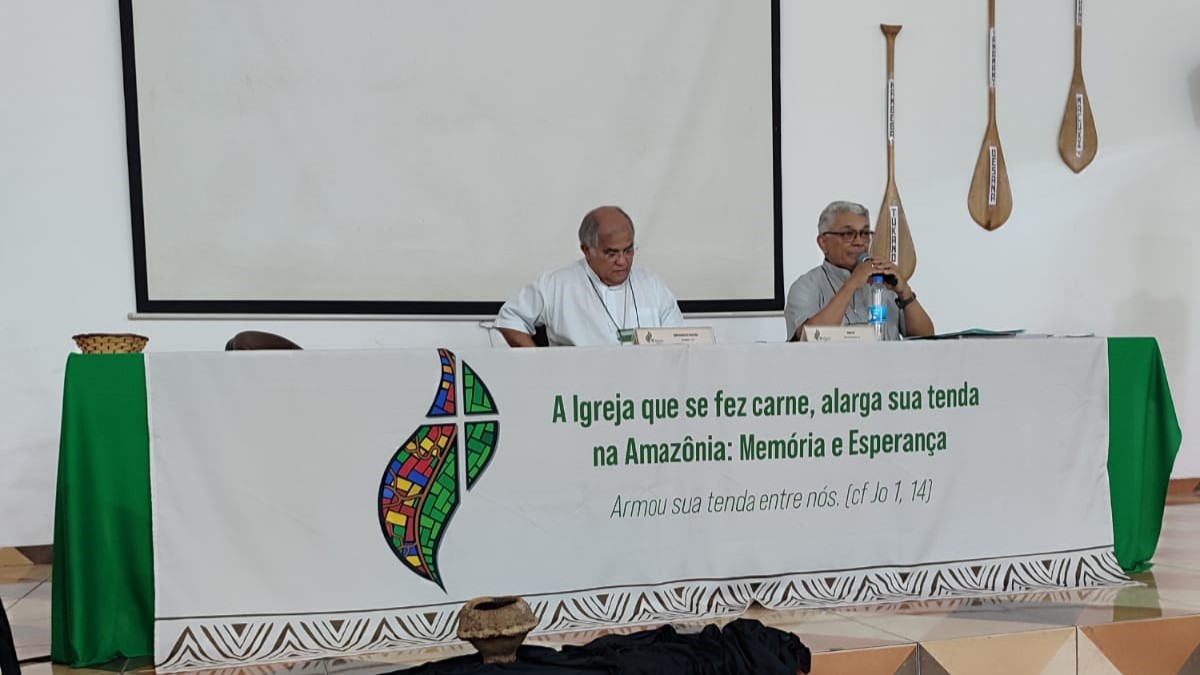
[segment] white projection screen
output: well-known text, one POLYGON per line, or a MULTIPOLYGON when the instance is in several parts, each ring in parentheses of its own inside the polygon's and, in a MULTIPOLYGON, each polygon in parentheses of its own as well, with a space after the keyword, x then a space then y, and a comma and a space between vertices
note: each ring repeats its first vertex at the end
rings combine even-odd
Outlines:
POLYGON ((590 207, 620 204, 637 226, 638 261, 663 277, 689 312, 771 311, 783 307, 778 108, 778 0, 121 0, 137 308, 144 313, 342 313, 448 315, 487 315, 539 273, 579 258, 577 226, 590 207))

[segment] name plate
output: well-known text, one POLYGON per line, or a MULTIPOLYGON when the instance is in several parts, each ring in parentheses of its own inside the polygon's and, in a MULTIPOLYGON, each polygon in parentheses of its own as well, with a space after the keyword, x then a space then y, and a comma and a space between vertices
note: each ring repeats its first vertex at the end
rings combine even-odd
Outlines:
POLYGON ((873 342, 877 341, 873 327, 869 325, 844 325, 840 326, 804 326, 801 335, 802 341, 813 342, 853 342, 857 341, 864 342, 873 342))
POLYGON ((701 344, 708 345, 715 344, 715 335, 712 327, 689 327, 685 328, 641 328, 636 330, 634 334, 634 344, 701 344))

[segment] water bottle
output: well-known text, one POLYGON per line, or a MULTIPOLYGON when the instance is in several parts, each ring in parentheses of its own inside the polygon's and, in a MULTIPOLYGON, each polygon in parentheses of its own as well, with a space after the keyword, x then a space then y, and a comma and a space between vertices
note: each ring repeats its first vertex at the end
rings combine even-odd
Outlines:
POLYGON ((869 312, 869 323, 873 328, 876 340, 881 341, 885 340, 887 319, 887 309, 884 279, 883 275, 872 275, 869 280, 870 297, 869 312))

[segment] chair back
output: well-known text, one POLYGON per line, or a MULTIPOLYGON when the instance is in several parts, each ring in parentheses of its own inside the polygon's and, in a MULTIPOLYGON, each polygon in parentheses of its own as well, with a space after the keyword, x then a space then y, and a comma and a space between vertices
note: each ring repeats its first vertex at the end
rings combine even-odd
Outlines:
POLYGON ((244 350, 299 350, 303 348, 285 337, 269 332, 251 330, 239 332, 225 344, 225 351, 244 350))

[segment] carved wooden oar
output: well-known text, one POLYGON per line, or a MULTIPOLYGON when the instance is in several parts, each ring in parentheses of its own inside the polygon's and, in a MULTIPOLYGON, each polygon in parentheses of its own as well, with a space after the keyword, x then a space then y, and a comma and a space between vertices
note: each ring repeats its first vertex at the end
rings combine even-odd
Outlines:
POLYGON ((887 42, 887 151, 888 169, 887 186, 877 218, 876 233, 871 249, 872 256, 881 259, 887 259, 897 265, 905 280, 912 278, 916 265, 916 255, 909 226, 899 194, 895 178, 895 86, 894 63, 895 40, 902 27, 898 25, 880 25, 887 42))
POLYGON ((1060 131, 1059 150, 1062 159, 1075 173, 1079 173, 1091 163, 1096 155, 1098 147, 1098 138, 1094 120, 1082 73, 1082 26, 1083 0, 1075 0, 1075 36, 1074 69, 1060 131))
POLYGON ((1013 208, 1011 190, 996 120, 996 76, 997 62, 995 16, 996 0, 989 0, 989 115, 988 124, 976 165, 968 197, 968 208, 972 218, 981 226, 990 231, 998 228, 1006 222, 1013 208))

